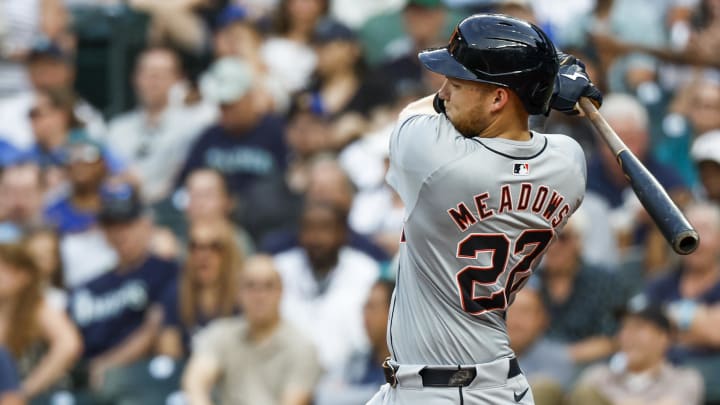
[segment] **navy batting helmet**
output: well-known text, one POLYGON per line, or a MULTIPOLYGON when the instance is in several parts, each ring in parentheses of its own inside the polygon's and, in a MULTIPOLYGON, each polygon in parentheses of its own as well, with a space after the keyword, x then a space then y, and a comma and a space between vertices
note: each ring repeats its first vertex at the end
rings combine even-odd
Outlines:
POLYGON ((477 14, 466 18, 459 23, 451 37, 447 47, 422 51, 418 56, 423 65, 431 71, 450 77, 493 84, 512 89, 520 98, 529 114, 543 114, 549 111, 550 102, 559 66, 555 48, 545 33, 535 25, 509 16, 498 14, 477 14))

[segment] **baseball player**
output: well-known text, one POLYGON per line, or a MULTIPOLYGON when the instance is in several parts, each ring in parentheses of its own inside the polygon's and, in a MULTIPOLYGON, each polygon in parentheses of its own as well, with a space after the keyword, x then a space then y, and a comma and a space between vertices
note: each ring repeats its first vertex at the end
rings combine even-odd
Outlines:
POLYGON ((549 245, 583 199, 586 179, 585 159, 580 146, 568 136, 528 131, 528 114, 546 114, 551 107, 572 114, 579 96, 588 96, 599 104, 602 97, 587 78, 582 63, 564 54, 562 65, 551 41, 538 27, 524 21, 497 14, 476 14, 459 22, 446 48, 420 52, 419 59, 426 68, 447 77, 437 94, 412 103, 401 114, 390 141, 390 169, 386 179, 402 198, 406 208, 396 287, 389 316, 388 343, 391 355, 385 365, 387 382, 371 400, 370 405, 389 404, 533 404, 532 393, 510 348, 505 323, 505 311, 549 245))

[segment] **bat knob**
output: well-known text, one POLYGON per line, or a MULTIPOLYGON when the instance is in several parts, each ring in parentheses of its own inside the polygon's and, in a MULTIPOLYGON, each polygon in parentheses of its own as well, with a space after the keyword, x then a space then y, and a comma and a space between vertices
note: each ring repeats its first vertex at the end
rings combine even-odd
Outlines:
POLYGON ((699 236, 697 232, 693 229, 689 229, 678 233, 673 239, 672 244, 674 251, 682 255, 687 255, 691 253, 696 250, 699 244, 699 236))

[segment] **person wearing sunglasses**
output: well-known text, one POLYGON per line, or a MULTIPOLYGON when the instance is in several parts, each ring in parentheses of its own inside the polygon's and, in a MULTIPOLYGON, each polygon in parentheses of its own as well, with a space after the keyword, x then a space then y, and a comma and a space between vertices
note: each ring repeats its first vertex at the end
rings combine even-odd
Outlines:
POLYGON ((214 319, 231 316, 238 313, 237 300, 237 280, 243 266, 243 255, 236 242, 233 225, 221 219, 195 222, 190 226, 186 260, 177 283, 170 288, 163 299, 164 323, 158 341, 156 352, 161 355, 166 355, 176 359, 183 359, 189 355, 191 338, 195 333, 214 319))

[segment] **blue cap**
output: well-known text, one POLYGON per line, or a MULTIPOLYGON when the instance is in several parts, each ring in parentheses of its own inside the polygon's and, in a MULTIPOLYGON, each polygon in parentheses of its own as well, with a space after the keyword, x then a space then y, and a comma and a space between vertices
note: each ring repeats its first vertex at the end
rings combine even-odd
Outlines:
POLYGON ((220 11, 215 20, 214 29, 219 30, 224 28, 233 23, 247 20, 247 12, 245 8, 237 5, 228 5, 220 11))
POLYGON ((313 35, 313 41, 317 44, 325 44, 334 41, 342 41, 357 42, 357 35, 352 29, 338 22, 328 19, 324 19, 318 23, 313 35))
POLYGON ((45 38, 41 38, 33 43, 28 56, 28 61, 30 62, 42 59, 51 59, 68 63, 73 63, 74 59, 72 55, 61 48, 57 43, 45 38))

